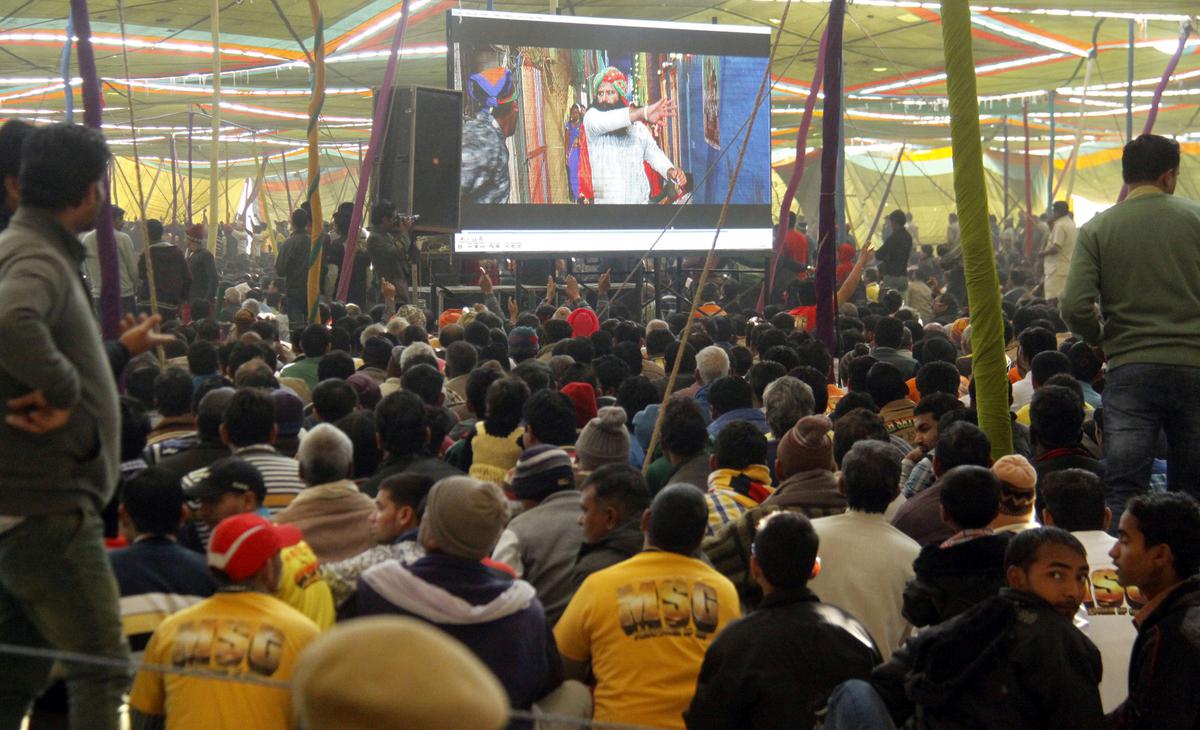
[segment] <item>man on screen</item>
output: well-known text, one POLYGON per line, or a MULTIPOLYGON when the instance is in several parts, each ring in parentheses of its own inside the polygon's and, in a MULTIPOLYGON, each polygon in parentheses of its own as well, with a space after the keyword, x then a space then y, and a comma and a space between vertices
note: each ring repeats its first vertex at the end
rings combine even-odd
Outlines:
POLYGON ((583 116, 584 142, 580 178, 580 194, 598 204, 645 204, 649 202, 650 184, 646 174, 645 164, 664 177, 669 179, 682 189, 686 184, 686 174, 673 165, 654 140, 647 125, 653 125, 677 112, 674 100, 664 99, 644 107, 632 108, 629 104, 628 78, 616 68, 610 67, 596 74, 592 81, 593 105, 583 116))
POLYGON ((470 76, 467 83, 467 91, 475 109, 474 114, 463 123, 463 142, 461 168, 461 198, 463 203, 498 204, 509 202, 510 187, 509 168, 509 153, 505 140, 514 133, 518 119, 516 87, 510 69, 500 66, 485 69, 470 76))

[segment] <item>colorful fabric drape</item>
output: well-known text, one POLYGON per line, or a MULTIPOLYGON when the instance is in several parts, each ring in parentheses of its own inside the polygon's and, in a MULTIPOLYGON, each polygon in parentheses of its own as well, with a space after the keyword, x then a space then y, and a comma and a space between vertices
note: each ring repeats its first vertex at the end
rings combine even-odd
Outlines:
MULTIPOLYGON (((120 333, 121 308, 118 259, 109 194, 110 188, 106 177, 100 181, 100 206, 96 220, 97 246, 101 275, 100 320, 102 334, 105 339, 115 339, 120 333)), ((101 130, 103 102, 92 43, 87 0, 71 0, 70 11, 76 36, 77 61, 82 82, 82 93, 84 105, 84 124, 94 129, 101 130)))
POLYGON ((1034 232, 1038 219, 1032 209, 1032 187, 1030 149, 1030 134, 1028 116, 1028 101, 1023 102, 1023 120, 1024 154, 1023 162, 1024 166, 1024 181, 1026 208, 1026 220, 1024 254, 1027 261, 1032 259, 1033 254, 1034 232))
POLYGON ((781 204, 779 220, 776 230, 768 276, 756 309, 761 312, 767 303, 766 299, 772 295, 777 264, 788 229, 788 215, 804 172, 806 156, 807 138, 823 78, 829 30, 828 24, 821 38, 812 81, 796 140, 794 168, 781 204))
POLYGON ((979 425, 990 441, 994 460, 1012 451, 1012 430, 1008 402, 1008 389, 1002 309, 989 223, 969 7, 968 0, 943 0, 941 10, 947 88, 951 120, 955 195, 960 225, 964 266, 972 329, 972 367, 976 385, 976 403, 979 425))
POLYGON ((324 236, 321 203, 319 190, 320 184, 319 150, 318 141, 320 117, 325 95, 325 69, 324 65, 325 49, 323 19, 318 0, 308 0, 314 31, 314 40, 311 94, 307 132, 308 140, 308 183, 307 198, 310 208, 312 230, 308 260, 307 295, 308 323, 319 323, 319 300, 324 236))
POLYGON ((837 229, 840 222, 837 217, 837 177, 841 144, 842 90, 842 45, 846 0, 832 0, 828 16, 826 61, 824 71, 825 100, 823 109, 821 171, 819 206, 819 230, 815 288, 817 297, 817 319, 816 334, 832 352, 836 349, 834 325, 836 286, 836 265, 837 229))
POLYGON ((345 253, 340 271, 336 297, 340 302, 348 299, 358 239, 363 218, 366 192, 369 186, 370 175, 378 152, 382 146, 383 134, 391 104, 393 88, 402 42, 408 25, 410 0, 403 0, 400 19, 395 30, 385 71, 373 114, 373 123, 368 147, 360 165, 359 178, 347 239, 344 243, 345 253))

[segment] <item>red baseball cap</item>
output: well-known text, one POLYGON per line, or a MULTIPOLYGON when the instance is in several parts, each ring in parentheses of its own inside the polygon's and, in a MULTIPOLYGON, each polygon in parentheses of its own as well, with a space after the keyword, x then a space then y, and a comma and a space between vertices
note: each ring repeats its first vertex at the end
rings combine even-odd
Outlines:
POLYGON ((221 521, 212 532, 207 554, 207 562, 210 567, 223 571, 232 581, 243 581, 256 573, 283 548, 301 542, 302 535, 299 529, 291 525, 277 525, 253 512, 233 516, 221 521))

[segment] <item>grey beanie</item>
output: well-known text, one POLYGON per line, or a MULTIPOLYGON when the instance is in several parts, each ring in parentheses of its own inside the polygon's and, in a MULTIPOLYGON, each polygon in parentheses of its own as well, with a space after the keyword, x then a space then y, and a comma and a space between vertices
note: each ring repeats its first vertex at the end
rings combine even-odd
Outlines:
POLYGON ((420 523, 418 536, 422 543, 432 537, 440 551, 449 555, 475 560, 481 560, 491 554, 507 523, 509 515, 507 502, 497 486, 466 476, 454 476, 441 479, 430 490, 424 515, 420 523))
POLYGON ((592 471, 606 464, 615 463, 621 464, 628 463, 630 451, 630 436, 626 426, 626 411, 620 406, 609 406, 598 409, 597 416, 589 421, 580 432, 576 442, 576 449, 580 469, 584 471, 592 471))

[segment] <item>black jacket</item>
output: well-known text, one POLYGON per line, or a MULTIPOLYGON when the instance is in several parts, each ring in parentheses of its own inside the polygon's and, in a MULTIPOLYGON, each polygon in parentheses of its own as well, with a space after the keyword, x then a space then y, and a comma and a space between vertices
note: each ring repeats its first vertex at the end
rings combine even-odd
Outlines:
POLYGON ((1153 728, 1172 728, 1182 730, 1200 728, 1200 694, 1196 691, 1200 668, 1200 577, 1193 577, 1174 589, 1141 624, 1132 650, 1129 674, 1129 697, 1105 718, 1107 727, 1123 730, 1139 730, 1153 728))
POLYGON ((904 590, 902 615, 915 626, 922 627, 940 623, 995 595, 1005 582, 1004 554, 1012 533, 1000 533, 995 535, 979 537, 945 548, 932 544, 924 546, 913 565, 915 574, 904 590))
POLYGON ((758 609, 728 626, 709 646, 700 671, 695 695, 684 717, 689 730, 725 728, 753 728, 804 729, 813 727, 814 713, 825 705, 832 690, 846 679, 867 679, 881 657, 867 630, 856 619, 840 609, 822 602, 807 587, 779 592, 764 598, 758 609))
POLYGON ((204 247, 188 254, 187 263, 191 278, 189 296, 193 299, 198 299, 207 301, 215 300, 219 279, 213 254, 204 247))
POLYGON ((1101 657, 1095 646, 1077 629, 1037 596, 1005 588, 997 595, 940 626, 926 630, 894 653, 889 661, 874 670, 870 681, 886 704, 896 726, 933 730, 970 728, 974 730, 1090 729, 1101 726, 1102 712, 1098 688, 1101 672, 1101 657))
POLYGON ((905 228, 901 227, 893 229, 874 256, 879 262, 879 267, 882 274, 892 276, 906 276, 908 263, 912 251, 913 243, 912 237, 905 228))
POLYGON ((275 262, 276 274, 285 278, 285 295, 290 299, 294 298, 305 302, 307 295, 308 258, 311 246, 311 237, 306 233, 292 233, 281 245, 275 262))
POLYGON ((580 548, 572 575, 573 584, 577 587, 591 574, 612 566, 627 559, 640 552, 644 545, 644 534, 640 530, 640 516, 619 525, 611 532, 595 544, 584 543, 580 548))

